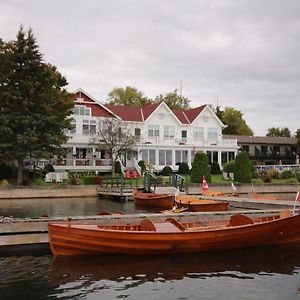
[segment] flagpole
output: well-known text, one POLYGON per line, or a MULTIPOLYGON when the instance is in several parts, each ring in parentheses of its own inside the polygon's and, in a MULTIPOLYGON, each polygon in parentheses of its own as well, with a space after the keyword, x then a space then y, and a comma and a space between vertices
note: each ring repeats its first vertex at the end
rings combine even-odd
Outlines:
POLYGON ((293 214, 294 215, 296 208, 296 204, 298 199, 299 201, 299 192, 297 192, 294 202, 293 211, 292 215, 293 214))

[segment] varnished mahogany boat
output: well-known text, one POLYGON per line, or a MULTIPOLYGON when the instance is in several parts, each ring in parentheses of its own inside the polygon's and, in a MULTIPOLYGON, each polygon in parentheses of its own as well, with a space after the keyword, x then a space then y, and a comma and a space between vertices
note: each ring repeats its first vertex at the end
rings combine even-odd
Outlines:
POLYGON ((136 204, 144 206, 149 206, 153 207, 169 209, 173 207, 174 201, 174 195, 170 194, 156 194, 149 192, 139 191, 134 189, 133 192, 133 197, 136 204))
POLYGON ((188 211, 198 212, 203 211, 201 212, 214 211, 227 211, 228 209, 228 203, 224 201, 212 200, 204 199, 200 199, 193 196, 182 195, 178 195, 176 198, 176 203, 177 207, 182 208, 187 208, 188 211))
POLYGON ((245 215, 238 214, 232 216, 228 221, 222 220, 218 221, 181 223, 173 218, 169 218, 162 222, 153 222, 148 219, 144 219, 137 225, 81 225, 69 223, 65 224, 48 224, 50 245, 53 255, 103 254, 132 254, 136 255, 147 254, 159 254, 186 253, 208 251, 217 251, 254 246, 284 244, 289 243, 300 242, 300 215, 289 216, 289 211, 284 211, 284 214, 272 216, 267 216, 253 219, 245 215))

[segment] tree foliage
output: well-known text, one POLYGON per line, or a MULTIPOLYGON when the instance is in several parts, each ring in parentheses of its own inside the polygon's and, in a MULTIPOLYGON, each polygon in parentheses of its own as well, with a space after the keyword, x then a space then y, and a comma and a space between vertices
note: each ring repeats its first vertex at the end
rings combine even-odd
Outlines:
POLYGON ((168 93, 164 95, 161 94, 155 97, 154 101, 156 103, 164 101, 171 109, 189 109, 190 107, 189 103, 191 102, 189 99, 180 95, 178 95, 177 89, 172 92, 168 93))
POLYGON ((5 42, 0 41, 0 159, 5 160, 16 161, 18 166, 18 185, 23 181, 24 160, 28 158, 48 158, 55 154, 60 154, 63 149, 59 146, 67 141, 67 137, 64 132, 64 128, 71 128, 70 121, 68 117, 72 112, 73 102, 69 93, 64 88, 67 84, 66 80, 58 71, 55 67, 44 62, 35 39, 31 30, 26 33, 21 26, 15 41, 5 42))
POLYGON ((251 183, 252 179, 252 174, 250 161, 248 156, 247 152, 243 151, 243 152, 238 153, 237 157, 236 155, 235 163, 234 180, 239 182, 242 183, 251 183))
POLYGON ((266 136, 273 137, 291 137, 291 132, 289 128, 285 127, 281 128, 277 127, 272 127, 267 130, 267 132, 266 136))
POLYGON ((131 87, 127 86, 124 90, 124 88, 120 88, 118 87, 113 89, 108 95, 108 104, 118 105, 131 106, 143 107, 145 105, 151 103, 151 99, 150 101, 141 91, 138 91, 135 87, 131 87))
POLYGON ((243 114, 239 111, 231 107, 225 107, 224 111, 220 110, 220 106, 213 110, 220 119, 227 127, 223 130, 223 134, 234 135, 246 135, 250 136, 254 134, 252 130, 247 124, 243 117, 243 114))
POLYGON ((205 177, 207 182, 211 182, 211 178, 210 167, 208 162, 208 158, 206 154, 204 152, 200 151, 196 153, 194 160, 192 164, 192 168, 190 174, 191 181, 195 183, 199 183, 202 182, 203 177, 205 177))
POLYGON ((99 130, 93 138, 91 138, 90 143, 92 145, 99 146, 99 148, 106 149, 110 155, 111 160, 112 172, 113 177, 115 173, 114 162, 115 160, 120 157, 120 155, 130 149, 135 145, 136 141, 136 137, 132 133, 129 127, 125 123, 120 120, 116 118, 107 118, 99 130))
POLYGON ((299 144, 300 146, 300 128, 296 130, 295 134, 295 138, 297 138, 297 144, 299 144))

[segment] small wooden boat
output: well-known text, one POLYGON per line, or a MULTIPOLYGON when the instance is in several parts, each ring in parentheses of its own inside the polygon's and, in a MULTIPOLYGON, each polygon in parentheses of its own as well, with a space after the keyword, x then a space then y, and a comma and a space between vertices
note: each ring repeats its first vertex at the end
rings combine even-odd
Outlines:
POLYGON ((136 204, 144 206, 148 206, 160 208, 170 209, 173 207, 174 203, 174 195, 172 194, 156 194, 149 192, 139 191, 134 189, 133 192, 133 197, 136 204))
POLYGON ((258 218, 251 218, 245 215, 239 214, 233 215, 229 220, 215 220, 204 222, 197 221, 193 222, 182 223, 173 218, 169 218, 164 221, 158 222, 154 222, 148 219, 143 219, 139 224, 115 225, 80 225, 69 222, 65 224, 48 224, 50 245, 53 255, 103 254, 132 254, 136 255, 147 254, 160 254, 187 253, 209 251, 217 251, 255 246, 268 245, 284 244, 300 242, 300 214, 291 216, 288 210, 282 214, 266 216, 258 218))
POLYGON ((227 211, 228 209, 228 202, 216 200, 200 199, 193 196, 179 195, 176 198, 176 204, 179 208, 183 207, 188 209, 188 211, 198 212, 203 211, 201 212, 208 211, 227 211))

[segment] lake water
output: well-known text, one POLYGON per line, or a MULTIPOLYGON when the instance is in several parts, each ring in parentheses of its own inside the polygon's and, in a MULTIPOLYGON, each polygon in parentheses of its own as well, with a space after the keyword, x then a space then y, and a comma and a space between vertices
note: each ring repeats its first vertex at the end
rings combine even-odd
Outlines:
MULTIPOLYGON (((174 300, 193 299, 214 299, 229 300, 251 299, 277 300, 300 299, 300 244, 299 245, 270 247, 246 249, 216 253, 208 253, 166 256, 145 256, 139 257, 125 256, 61 257, 55 258, 48 254, 41 253, 34 256, 14 256, 0 257, 0 299, 91 299, 141 299, 145 300, 152 299, 174 300)), ((133 201, 121 203, 91 197, 83 198, 12 200, 0 200, 0 215, 19 217, 38 217, 44 214, 51 216, 63 216, 94 215, 100 211, 109 211, 113 212, 122 211, 129 213, 144 212, 143 208, 135 207, 133 201)))
POLYGON ((203 299, 239 300, 243 299, 276 300, 300 299, 300 246, 247 249, 218 253, 207 253, 186 255, 133 257, 122 256, 68 257, 53 258, 49 255, 9 257, 0 258, 0 300, 13 299, 116 299, 162 299, 166 300, 203 299))

